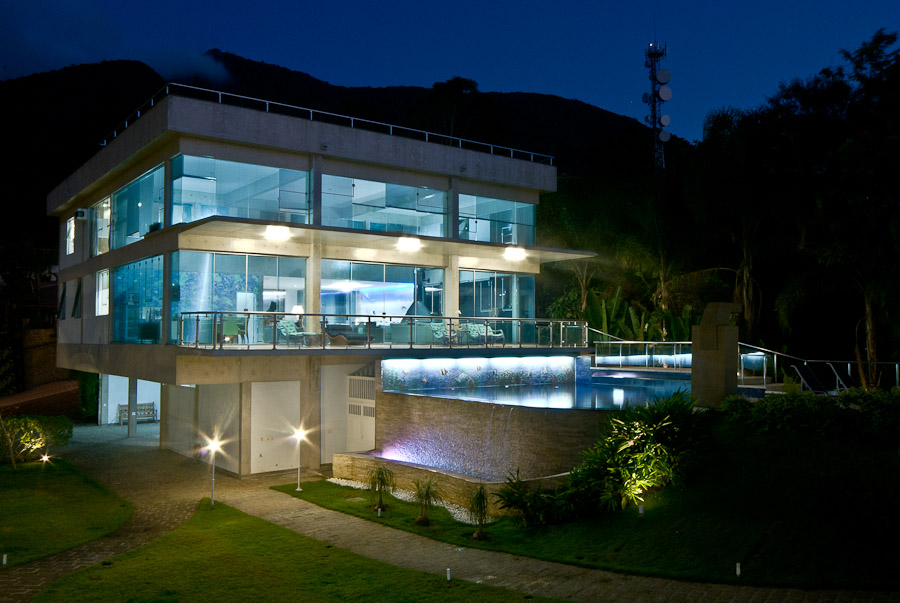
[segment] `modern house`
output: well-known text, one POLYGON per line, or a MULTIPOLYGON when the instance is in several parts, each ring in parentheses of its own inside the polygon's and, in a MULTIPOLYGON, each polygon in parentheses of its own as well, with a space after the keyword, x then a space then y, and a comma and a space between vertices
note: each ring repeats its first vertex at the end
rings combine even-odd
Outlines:
POLYGON ((332 454, 373 448, 382 360, 573 357, 587 348, 586 324, 535 317, 535 277, 543 263, 585 257, 585 253, 535 247, 535 208, 541 193, 556 190, 556 169, 550 157, 368 121, 185 86, 168 85, 136 112, 86 164, 55 188, 48 197, 48 212, 60 219, 58 366, 101 374, 100 424, 128 422, 130 435, 144 417, 160 421, 160 446, 192 457, 214 435, 224 442, 217 465, 238 475, 331 463, 332 454), (302 445, 289 437, 298 426, 308 432, 302 445))

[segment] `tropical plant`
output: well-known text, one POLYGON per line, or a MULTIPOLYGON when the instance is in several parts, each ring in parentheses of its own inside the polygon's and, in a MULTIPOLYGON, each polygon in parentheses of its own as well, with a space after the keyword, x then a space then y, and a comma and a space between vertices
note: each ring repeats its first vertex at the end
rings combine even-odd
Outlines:
POLYGON ((499 509, 511 511, 521 525, 526 526, 547 524, 557 518, 556 510, 558 503, 555 492, 544 491, 541 487, 532 489, 521 479, 518 467, 515 474, 510 473, 505 483, 498 492, 493 495, 497 498, 499 509))
POLYGON ((423 481, 417 480, 414 481, 414 492, 416 500, 419 505, 419 516, 413 521, 417 525, 428 525, 430 522, 427 516, 428 510, 440 501, 440 496, 432 477, 423 481))
POLYGON ((369 485, 370 494, 373 498, 377 498, 374 510, 382 510, 386 509, 383 500, 383 494, 385 490, 393 491, 394 485, 394 478, 393 473, 385 464, 379 464, 370 469, 367 475, 367 481, 369 485))
POLYGON ((484 525, 486 521, 488 513, 488 498, 486 489, 483 484, 479 484, 472 494, 469 500, 468 510, 470 519, 476 523, 477 527, 471 538, 477 540, 485 540, 489 539, 488 534, 484 532, 484 525))

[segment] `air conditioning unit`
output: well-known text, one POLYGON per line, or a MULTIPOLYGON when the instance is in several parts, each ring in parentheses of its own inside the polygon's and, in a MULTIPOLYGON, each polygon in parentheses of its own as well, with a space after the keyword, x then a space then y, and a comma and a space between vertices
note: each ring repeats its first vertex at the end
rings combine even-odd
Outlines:
POLYGON ((89 219, 89 209, 80 208, 75 211, 75 220, 86 221, 89 219))

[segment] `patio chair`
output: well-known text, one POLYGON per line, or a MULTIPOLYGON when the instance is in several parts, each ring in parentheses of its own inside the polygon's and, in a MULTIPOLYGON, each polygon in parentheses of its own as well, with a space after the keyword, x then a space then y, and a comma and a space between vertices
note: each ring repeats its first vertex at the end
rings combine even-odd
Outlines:
POLYGON ((299 345, 305 335, 297 330, 295 322, 287 319, 282 319, 277 324, 277 329, 285 338, 288 345, 296 343, 299 345))
POLYGON ((505 332, 493 329, 489 326, 480 322, 471 322, 461 326, 467 327, 470 340, 475 343, 489 343, 494 344, 499 343, 501 344, 505 342, 505 332))
POLYGON ((850 389, 853 385, 853 380, 846 364, 840 364, 836 365, 829 362, 828 365, 834 373, 836 378, 836 389, 839 391, 845 391, 850 389))
POLYGON ((831 395, 835 395, 837 392, 824 387, 808 365, 798 364, 792 365, 801 382, 801 387, 809 390, 816 394, 831 395))
POLYGON ((438 321, 429 323, 430 325, 435 342, 444 345, 449 345, 450 341, 450 334, 442 321, 438 321))

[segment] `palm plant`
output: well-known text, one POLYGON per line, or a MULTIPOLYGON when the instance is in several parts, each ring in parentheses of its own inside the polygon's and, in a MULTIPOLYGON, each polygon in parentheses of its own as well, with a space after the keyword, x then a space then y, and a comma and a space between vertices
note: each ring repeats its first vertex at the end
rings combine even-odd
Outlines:
POLYGON ((393 472, 383 464, 380 464, 369 470, 367 478, 371 495, 377 497, 377 502, 373 510, 382 510, 386 508, 383 502, 383 492, 388 489, 393 489, 394 485, 394 479, 393 472))
POLYGON ((439 501, 440 497, 436 486, 432 478, 429 478, 423 482, 416 479, 414 483, 415 489, 415 496, 419 506, 419 516, 413 521, 417 525, 428 525, 430 521, 427 516, 427 511, 439 501))
POLYGON ((487 518, 488 510, 488 496, 484 485, 480 484, 474 491, 470 499, 468 509, 470 516, 477 524, 477 528, 472 537, 476 540, 487 540, 488 536, 484 531, 484 524, 487 518))

